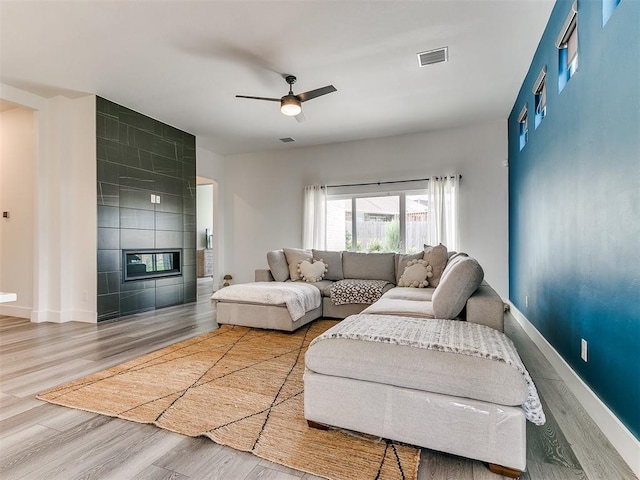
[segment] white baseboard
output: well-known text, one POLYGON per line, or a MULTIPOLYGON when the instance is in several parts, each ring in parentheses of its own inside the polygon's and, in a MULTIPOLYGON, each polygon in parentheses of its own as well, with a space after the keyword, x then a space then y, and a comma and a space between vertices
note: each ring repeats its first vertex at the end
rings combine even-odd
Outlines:
POLYGON ((552 365, 565 383, 600 429, 636 475, 640 478, 640 442, 579 376, 575 372, 554 348, 513 304, 509 301, 511 314, 552 365))
POLYGON ((33 311, 30 316, 31 322, 36 323, 48 322, 57 323, 64 323, 72 321, 87 323, 97 323, 97 313, 94 311, 72 310, 74 311, 33 311))
POLYGON ((25 318, 27 319, 31 318, 32 310, 30 307, 24 307, 9 305, 0 305, 0 314, 10 316, 21 318, 25 318))

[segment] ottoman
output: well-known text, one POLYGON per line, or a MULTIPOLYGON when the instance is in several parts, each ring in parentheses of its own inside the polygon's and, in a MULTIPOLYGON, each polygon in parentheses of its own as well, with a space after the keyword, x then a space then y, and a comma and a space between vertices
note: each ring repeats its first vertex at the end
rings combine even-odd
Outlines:
MULTIPOLYGON (((342 327, 340 323, 312 342, 305 356, 304 395, 305 417, 311 426, 333 426, 365 433, 487 462, 502 474, 517 477, 526 467, 526 416, 522 406, 529 394, 528 384, 521 372, 506 363, 492 359, 392 342, 387 343, 392 333, 384 333, 384 325, 376 330, 376 316, 379 324, 395 321, 396 329, 403 328, 403 317, 359 314, 342 321, 354 324, 368 322, 361 330, 372 338, 347 338, 331 331, 342 327)), ((456 322, 459 326, 488 329, 498 335, 504 335, 488 327, 455 320, 427 320, 406 317, 405 321, 419 329, 430 322, 439 322, 446 327, 446 322, 456 322)), ((407 338, 417 337, 414 330, 407 338)))

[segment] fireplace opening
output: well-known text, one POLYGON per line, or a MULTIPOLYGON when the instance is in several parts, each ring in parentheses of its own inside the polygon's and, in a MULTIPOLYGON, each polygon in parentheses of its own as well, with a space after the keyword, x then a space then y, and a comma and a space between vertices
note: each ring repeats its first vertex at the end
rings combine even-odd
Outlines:
POLYGON ((181 249, 146 249, 142 250, 123 250, 123 262, 124 282, 130 281, 182 275, 181 253, 181 249))

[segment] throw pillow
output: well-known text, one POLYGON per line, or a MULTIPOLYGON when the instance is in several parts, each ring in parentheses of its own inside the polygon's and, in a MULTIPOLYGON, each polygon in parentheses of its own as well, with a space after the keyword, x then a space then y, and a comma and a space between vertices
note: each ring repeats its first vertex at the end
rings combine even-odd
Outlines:
POLYGON ((423 288, 429 286, 429 280, 433 275, 431 266, 426 261, 419 259, 415 260, 412 260, 408 262, 403 274, 398 283, 398 287, 406 287, 423 288))
POLYGON ((283 282, 289 279, 290 274, 288 265, 285 254, 282 250, 274 250, 267 253, 267 262, 272 275, 275 281, 283 282))
POLYGON ((395 257, 396 284, 399 285, 400 278, 403 274, 405 269, 409 261, 423 259, 424 251, 414 254, 396 254, 395 257))
POLYGON ((312 264, 309 260, 304 260, 299 263, 298 271, 300 274, 302 280, 308 282, 313 283, 321 281, 325 275, 328 270, 327 265, 321 260, 315 260, 312 264))
POLYGON ((306 260, 311 261, 312 257, 311 251, 302 249, 290 248, 283 248, 288 265, 290 277, 292 281, 302 280, 300 274, 298 271, 298 266, 301 261, 306 260))
POLYGON ((433 271, 433 275, 429 280, 429 285, 434 288, 438 286, 441 277, 448 260, 447 248, 444 245, 440 244, 437 246, 431 246, 425 245, 424 252, 424 260, 428 262, 432 267, 433 271))

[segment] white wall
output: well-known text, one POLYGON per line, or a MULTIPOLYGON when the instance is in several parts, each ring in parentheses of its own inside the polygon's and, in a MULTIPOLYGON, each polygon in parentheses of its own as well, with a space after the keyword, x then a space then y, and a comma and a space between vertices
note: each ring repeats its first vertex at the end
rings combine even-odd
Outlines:
POLYGON ((33 228, 31 253, 33 285, 30 316, 32 321, 51 321, 56 322, 75 321, 96 322, 97 282, 96 246, 97 242, 95 96, 89 96, 73 99, 58 97, 47 99, 4 85, 0 85, 0 98, 34 109, 35 127, 34 170, 31 176, 33 184, 32 208, 33 228))
POLYGON ((302 242, 302 195, 304 186, 314 184, 342 184, 424 178, 433 175, 462 174, 460 220, 461 250, 477 258, 485 270, 485 277, 504 299, 508 297, 508 170, 503 166, 507 158, 507 134, 505 121, 496 121, 467 127, 305 148, 227 156, 224 163, 225 180, 223 197, 226 222, 225 226, 223 254, 227 273, 234 275, 234 284, 253 281, 255 268, 266 268, 266 251, 287 246, 300 247, 302 242))
POLYGON ((0 306, 0 313, 25 318, 30 318, 33 302, 34 198, 36 142, 34 110, 20 107, 0 113, 0 211, 9 211, 10 219, 0 218, 0 291, 17 293, 17 301, 0 306))

